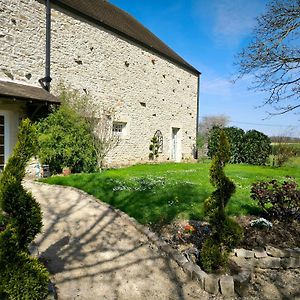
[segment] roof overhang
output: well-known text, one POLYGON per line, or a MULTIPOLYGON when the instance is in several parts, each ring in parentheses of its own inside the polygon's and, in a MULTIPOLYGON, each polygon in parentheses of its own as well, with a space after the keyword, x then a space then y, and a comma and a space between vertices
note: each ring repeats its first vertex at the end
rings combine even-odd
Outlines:
POLYGON ((35 101, 44 102, 50 104, 60 104, 60 100, 59 99, 42 88, 32 86, 14 82, 4 81, 0 80, 0 97, 3 97, 17 99, 25 101, 35 101))

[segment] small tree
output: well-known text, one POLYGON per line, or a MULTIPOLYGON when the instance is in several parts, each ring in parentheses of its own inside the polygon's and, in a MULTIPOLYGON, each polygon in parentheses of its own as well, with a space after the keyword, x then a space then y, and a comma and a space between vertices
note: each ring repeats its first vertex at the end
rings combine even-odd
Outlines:
POLYGON ((201 262, 204 269, 210 272, 227 266, 228 256, 230 250, 235 247, 242 237, 242 229, 236 222, 228 217, 225 212, 225 208, 228 203, 230 198, 235 191, 235 184, 225 175, 224 170, 225 164, 230 160, 230 147, 224 131, 221 129, 218 149, 216 155, 214 156, 210 170, 210 182, 216 189, 212 194, 205 202, 205 212, 208 217, 212 230, 211 235, 204 243, 201 250, 201 262))
POLYGON ((113 125, 115 118, 115 110, 112 108, 103 106, 101 103, 93 101, 93 99, 87 95, 82 95, 77 91, 68 89, 61 85, 61 98, 63 102, 74 110, 79 115, 84 118, 88 126, 89 132, 92 139, 92 143, 96 157, 98 169, 99 167, 100 171, 103 167, 104 160, 108 153, 112 150, 118 145, 120 140, 120 136, 113 132, 113 125))
POLYGON ((150 152, 149 155, 149 159, 152 160, 157 159, 159 155, 158 153, 159 149, 159 145, 158 138, 155 136, 153 136, 151 140, 151 142, 149 148, 150 152))

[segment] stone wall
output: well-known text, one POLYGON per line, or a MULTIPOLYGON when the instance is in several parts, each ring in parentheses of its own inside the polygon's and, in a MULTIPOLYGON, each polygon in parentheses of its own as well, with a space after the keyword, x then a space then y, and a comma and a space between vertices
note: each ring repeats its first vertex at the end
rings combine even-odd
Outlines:
MULTIPOLYGON (((195 144, 197 109, 198 76, 163 58, 137 45, 79 17, 53 5, 52 10, 52 32, 51 63, 52 91, 58 94, 58 85, 62 83, 89 95, 98 103, 116 109, 116 120, 126 123, 126 133, 122 136, 120 144, 107 157, 107 163, 118 165, 148 161, 150 139, 158 129, 162 132, 164 140, 163 152, 160 156, 159 160, 167 160, 171 159, 172 127, 179 128, 178 140, 179 158, 189 159, 193 158, 193 148, 195 144)), ((38 79, 44 77, 45 11, 44 4, 34 0, 0 0, 0 78, 17 80, 38 86, 38 79)))

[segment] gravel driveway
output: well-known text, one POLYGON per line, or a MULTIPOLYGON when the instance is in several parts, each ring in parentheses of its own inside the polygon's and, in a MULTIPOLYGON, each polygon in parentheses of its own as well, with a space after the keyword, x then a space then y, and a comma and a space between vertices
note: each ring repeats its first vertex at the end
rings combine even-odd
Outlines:
POLYGON ((42 207, 44 227, 42 232, 35 241, 38 246, 40 257, 44 259, 55 283, 59 300, 80 299, 94 300, 107 299, 192 299, 217 299, 201 289, 196 282, 190 280, 176 263, 168 258, 152 244, 132 224, 129 218, 119 215, 106 204, 98 202, 92 197, 72 188, 47 185, 28 181, 24 184, 33 194, 42 207))

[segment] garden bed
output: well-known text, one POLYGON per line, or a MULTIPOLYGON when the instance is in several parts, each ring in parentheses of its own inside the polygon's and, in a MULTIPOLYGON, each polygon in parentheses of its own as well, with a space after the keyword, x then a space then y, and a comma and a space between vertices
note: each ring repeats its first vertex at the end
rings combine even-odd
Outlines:
MULTIPOLYGON (((253 216, 245 216, 235 218, 244 230, 244 237, 242 241, 237 247, 251 250, 254 248, 262 248, 268 245, 281 248, 293 248, 300 247, 300 222, 296 221, 287 223, 276 221, 273 222, 273 227, 269 229, 261 229, 250 226, 251 221, 258 218, 253 216)), ((154 226, 153 230, 157 232, 159 236, 175 249, 189 257, 192 260, 196 262, 199 249, 201 249, 203 241, 207 238, 210 233, 210 225, 206 222, 189 220, 191 221, 184 220, 180 221, 175 221, 168 225, 162 226, 163 227, 154 226)))

